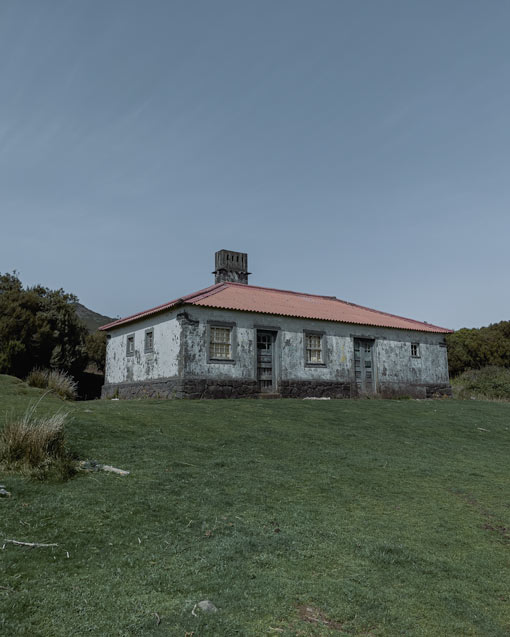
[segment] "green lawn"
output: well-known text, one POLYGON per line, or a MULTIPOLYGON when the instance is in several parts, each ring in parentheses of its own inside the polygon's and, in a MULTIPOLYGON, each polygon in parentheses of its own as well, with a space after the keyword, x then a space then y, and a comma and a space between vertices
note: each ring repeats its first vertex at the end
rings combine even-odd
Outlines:
MULTIPOLYGON (((354 401, 248 400, 226 401, 98 401, 69 404, 48 396, 41 403, 40 412, 63 407, 72 413, 67 437, 82 459, 93 459, 132 471, 127 477, 103 473, 81 474, 66 483, 43 483, 0 472, 0 480, 13 495, 0 501, 0 548, 2 538, 59 544, 57 548, 30 549, 7 544, 0 552, 0 634, 8 636, 133 635, 217 636, 305 635, 438 636, 510 634, 510 516, 509 475, 510 404, 472 401, 354 401), (191 614, 196 603, 207 598, 218 607, 216 614, 191 614)), ((1 412, 21 411, 42 393, 10 377, 0 377, 1 412)))

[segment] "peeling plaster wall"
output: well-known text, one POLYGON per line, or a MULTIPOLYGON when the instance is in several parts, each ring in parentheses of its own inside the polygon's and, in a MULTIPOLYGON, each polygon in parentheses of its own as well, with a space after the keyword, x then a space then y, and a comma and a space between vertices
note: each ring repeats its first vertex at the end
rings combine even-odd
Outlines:
POLYGON ((446 348, 443 334, 391 329, 240 312, 193 306, 187 306, 185 310, 189 321, 183 328, 184 356, 184 372, 186 377, 218 379, 252 379, 256 378, 255 349, 256 329, 278 329, 274 362, 278 379, 284 381, 316 381, 353 382, 353 338, 375 339, 374 366, 377 389, 389 392, 406 393, 410 386, 425 385, 449 385, 446 348), (236 341, 235 364, 208 363, 207 321, 234 322, 236 341), (327 367, 306 367, 304 363, 304 330, 324 331, 327 367), (420 343, 420 358, 411 357, 411 343, 420 343))
POLYGON ((255 372, 255 351, 253 321, 246 321, 246 315, 214 310, 209 311, 205 308, 198 308, 188 306, 183 313, 187 317, 182 319, 183 327, 182 337, 184 358, 184 373, 186 377, 193 377, 223 379, 253 379, 255 372), (236 322, 235 337, 235 364, 229 363, 208 363, 208 320, 231 323, 236 322))
MULTIPOLYGON (((446 348, 442 347, 438 343, 430 342, 431 339, 420 339, 420 333, 414 332, 408 341, 396 340, 378 340, 376 350, 379 382, 396 383, 407 382, 411 384, 420 383, 427 383, 436 384, 448 382, 448 374, 446 348), (410 341, 419 343, 420 356, 416 359, 410 356, 410 341)), ((442 337, 439 341, 443 341, 442 337)))
POLYGON ((256 329, 266 329, 277 333, 273 363, 278 390, 284 395, 330 395, 337 397, 355 394, 356 390, 353 374, 354 338, 375 339, 373 367, 376 391, 386 396, 401 395, 428 396, 449 389, 447 357, 443 334, 391 329, 224 310, 188 305, 112 330, 107 349, 105 395, 113 394, 117 385, 121 386, 127 397, 142 395, 163 395, 183 397, 225 397, 231 395, 255 395, 258 391, 256 381, 256 329), (233 332, 234 362, 216 363, 208 359, 210 323, 235 325, 233 332), (318 367, 305 366, 304 330, 323 332, 326 365, 318 367), (154 351, 148 354, 144 351, 146 329, 154 331, 154 351), (135 352, 133 356, 126 356, 127 337, 133 333, 135 337, 135 352), (411 357, 411 343, 419 343, 420 357, 411 357))
POLYGON ((165 378, 177 377, 179 373, 181 324, 177 318, 178 312, 174 310, 114 329, 110 333, 110 338, 107 343, 105 384, 132 382, 165 378), (153 352, 145 352, 145 333, 146 329, 153 329, 154 335, 154 343, 153 352), (133 356, 126 356, 127 340, 128 335, 135 335, 135 351, 133 356))

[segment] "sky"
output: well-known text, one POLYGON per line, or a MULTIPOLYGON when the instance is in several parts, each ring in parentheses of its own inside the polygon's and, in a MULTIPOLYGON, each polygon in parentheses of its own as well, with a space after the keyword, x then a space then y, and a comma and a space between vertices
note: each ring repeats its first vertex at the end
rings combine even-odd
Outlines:
POLYGON ((129 315, 213 284, 214 251, 225 249, 249 253, 250 284, 327 295, 454 329, 479 326, 510 319, 509 269, 510 207, 510 3, 506 0, 81 0, 0 0, 0 272, 17 271, 25 285, 41 284, 75 293, 88 308, 112 317, 129 315))

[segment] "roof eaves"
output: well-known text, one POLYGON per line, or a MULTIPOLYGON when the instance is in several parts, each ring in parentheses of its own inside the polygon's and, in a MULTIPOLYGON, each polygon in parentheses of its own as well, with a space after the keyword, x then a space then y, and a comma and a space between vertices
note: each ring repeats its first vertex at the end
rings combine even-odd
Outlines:
POLYGON ((107 331, 116 327, 134 322, 153 315, 178 306, 182 304, 191 303, 195 301, 200 300, 218 292, 225 288, 225 284, 220 283, 184 296, 166 303, 132 315, 127 316, 97 328, 101 331, 107 331))
MULTIPOLYGON (((407 321, 416 324, 434 328, 441 332, 453 333, 453 330, 439 326, 398 315, 374 309, 370 307, 339 299, 335 296, 330 296, 286 290, 261 286, 250 285, 234 282, 227 282, 224 287, 233 286, 244 288, 255 288, 261 290, 285 294, 290 294, 303 297, 313 297, 333 301, 368 311, 373 313, 407 321)), ((297 314, 293 315, 288 316, 302 316, 297 314)), ((375 322, 373 326, 379 326, 375 322)), ((320 320, 331 320, 329 319, 317 319, 320 320)), ((364 323, 352 323, 355 324, 366 324, 364 323)), ((432 331, 430 330, 419 330, 422 331, 432 331)), ((236 309, 234 308, 225 308, 228 309, 236 309)), ((345 322, 343 321, 334 321, 337 322, 345 322)))
MULTIPOLYGON (((338 320, 330 318, 326 318, 315 316, 306 316, 296 313, 271 312, 259 310, 237 308, 225 305, 220 307, 213 305, 202 304, 201 306, 213 309, 219 309, 260 314, 265 314, 271 316, 284 316, 294 318, 298 318, 351 325, 358 325, 370 327, 378 327, 386 329, 393 329, 411 331, 417 331, 433 333, 453 333, 453 330, 426 323, 423 323, 395 315, 388 315, 411 322, 424 327, 409 327, 381 325, 380 323, 369 323, 352 320, 348 321, 338 320)), ((373 310, 375 314, 378 311, 373 310)))
POLYGON ((115 327, 120 327, 121 325, 128 324, 152 315, 159 313, 177 306, 183 302, 183 298, 179 298, 167 303, 142 312, 137 313, 117 320, 105 325, 99 327, 99 331, 107 331, 115 327))
POLYGON ((341 301, 337 299, 339 302, 355 307, 377 314, 387 316, 389 317, 407 321, 416 324, 434 328, 442 332, 453 333, 453 330, 422 321, 417 321, 419 320, 409 318, 378 310, 365 306, 364 306, 347 301, 341 301))

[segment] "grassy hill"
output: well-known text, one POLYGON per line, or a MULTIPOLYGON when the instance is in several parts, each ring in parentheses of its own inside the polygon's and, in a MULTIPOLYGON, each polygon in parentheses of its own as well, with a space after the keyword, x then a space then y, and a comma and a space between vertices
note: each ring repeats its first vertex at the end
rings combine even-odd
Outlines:
MULTIPOLYGON (((0 553, 0 632, 6 635, 55 636, 84 635, 252 636, 270 635, 447 636, 458 635, 502 636, 510 634, 509 510, 510 404, 472 401, 288 401, 98 401, 69 404, 47 396, 38 407, 42 411, 64 408, 70 412, 69 442, 81 457, 107 463, 132 471, 127 477, 104 473, 82 474, 64 484, 31 482, 18 476, 0 474, 12 497, 0 500, 0 538, 59 544, 56 548, 30 549, 9 544, 0 553), (202 614, 194 605, 205 598, 217 605, 218 613, 202 614)), ((41 393, 10 377, 0 376, 0 405, 4 414, 22 410, 41 393)))

